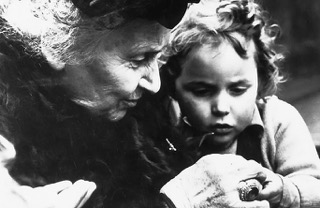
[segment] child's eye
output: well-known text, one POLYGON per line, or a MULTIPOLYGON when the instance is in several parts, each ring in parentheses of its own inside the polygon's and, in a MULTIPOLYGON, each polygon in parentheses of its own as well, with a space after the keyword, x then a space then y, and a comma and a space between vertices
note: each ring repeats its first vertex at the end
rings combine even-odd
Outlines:
POLYGON ((245 93, 247 91, 248 87, 243 86, 239 86, 237 87, 232 87, 230 90, 231 94, 235 95, 236 96, 241 95, 245 93))
POLYGON ((191 90, 192 94, 198 97, 206 97, 211 95, 212 93, 209 89, 205 88, 199 88, 191 90))

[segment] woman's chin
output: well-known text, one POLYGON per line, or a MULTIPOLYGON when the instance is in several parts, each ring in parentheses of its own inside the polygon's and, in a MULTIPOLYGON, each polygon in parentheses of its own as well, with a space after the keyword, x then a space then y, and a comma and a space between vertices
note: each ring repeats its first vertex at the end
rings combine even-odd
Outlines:
POLYGON ((115 112, 111 112, 108 116, 107 114, 108 121, 109 120, 112 122, 116 122, 120 120, 125 117, 125 116, 127 112, 127 110, 119 110, 115 112))

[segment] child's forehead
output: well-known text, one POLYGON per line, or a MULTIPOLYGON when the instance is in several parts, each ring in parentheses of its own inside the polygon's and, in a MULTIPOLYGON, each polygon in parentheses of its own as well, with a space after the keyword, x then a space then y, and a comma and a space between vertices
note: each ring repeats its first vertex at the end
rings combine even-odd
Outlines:
POLYGON ((243 58, 248 58, 254 56, 256 53, 256 47, 255 43, 252 38, 248 38, 237 32, 235 32, 229 34, 231 38, 232 38, 237 41, 235 42, 225 39, 223 40, 225 44, 229 44, 233 46, 237 53, 239 53, 239 50, 243 51, 245 54, 246 55, 240 54, 239 55, 243 58))
POLYGON ((179 62, 182 70, 183 71, 186 64, 191 62, 189 60, 199 59, 203 60, 204 56, 209 57, 213 60, 215 57, 219 57, 223 56, 226 60, 226 64, 230 63, 231 59, 243 60, 247 60, 249 59, 255 62, 255 66, 257 64, 255 56, 256 56, 256 48, 253 39, 247 39, 239 33, 231 33, 230 36, 233 40, 233 41, 227 38, 216 37, 220 40, 212 42, 204 42, 201 44, 197 44, 192 47, 185 56, 182 56, 179 62), (230 54, 237 54, 237 55, 230 57, 230 54))
POLYGON ((229 34, 230 38, 217 38, 218 41, 213 42, 215 43, 207 42, 194 48, 196 49, 202 47, 209 47, 213 53, 223 53, 223 46, 228 45, 235 49, 235 50, 238 54, 240 49, 244 51, 245 55, 239 54, 242 58, 246 58, 254 56, 256 52, 256 47, 255 43, 252 38, 247 38, 240 34, 240 33, 235 32, 229 34))
POLYGON ((254 43, 253 38, 247 37, 238 32, 233 32, 229 34, 229 35, 239 41, 245 48, 245 45, 247 49, 248 48, 251 46, 254 46, 254 43))

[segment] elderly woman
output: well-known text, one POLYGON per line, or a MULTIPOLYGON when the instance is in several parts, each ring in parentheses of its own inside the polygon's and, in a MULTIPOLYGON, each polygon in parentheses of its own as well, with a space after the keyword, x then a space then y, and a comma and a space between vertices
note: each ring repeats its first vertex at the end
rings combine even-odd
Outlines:
MULTIPOLYGON (((156 93, 160 86, 158 58, 167 41, 170 29, 178 23, 185 11, 188 1, 139 0, 130 2, 122 0, 118 1, 100 0, 91 1, 69 0, 55 0, 51 1, 35 0, 0 0, 0 94, 1 98, 0 115, 1 151, 2 165, 8 167, 10 171, 2 167, 1 172, 1 194, 0 207, 50 207, 54 205, 58 207, 80 207, 87 200, 98 184, 98 188, 87 207, 114 207, 130 203, 130 207, 156 203, 156 199, 150 201, 157 191, 157 185, 151 186, 155 174, 165 173, 165 169, 160 166, 153 167, 143 151, 138 151, 139 147, 144 145, 135 134, 135 121, 129 118, 123 119, 130 108, 134 107, 145 92, 156 93), (18 183, 29 186, 20 187, 12 180, 11 175, 18 183), (10 164, 10 160, 15 154, 12 143, 16 151, 15 161, 10 164), (47 186, 43 186, 62 180, 70 180, 47 186), (122 119, 120 123, 113 123, 122 119)), ((149 154, 161 161, 161 157, 151 146, 149 154)))

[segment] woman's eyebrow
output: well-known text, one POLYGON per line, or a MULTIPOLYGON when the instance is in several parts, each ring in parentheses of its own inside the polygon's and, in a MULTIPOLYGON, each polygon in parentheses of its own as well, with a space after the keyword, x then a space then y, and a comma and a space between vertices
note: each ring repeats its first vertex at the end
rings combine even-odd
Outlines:
POLYGON ((156 50, 152 51, 134 51, 133 53, 129 53, 129 55, 127 57, 130 59, 137 57, 144 56, 151 56, 155 55, 162 52, 160 51, 162 50, 156 50))
POLYGON ((148 51, 157 52, 161 52, 165 47, 165 45, 159 45, 153 44, 155 45, 149 44, 147 44, 143 45, 139 45, 136 47, 133 48, 139 51, 141 50, 142 51, 148 51))
POLYGON ((144 45, 140 45, 140 44, 135 47, 133 47, 127 51, 130 56, 134 56, 149 53, 159 53, 163 51, 165 47, 165 45, 156 45, 158 46, 148 44, 144 45))

